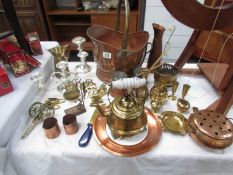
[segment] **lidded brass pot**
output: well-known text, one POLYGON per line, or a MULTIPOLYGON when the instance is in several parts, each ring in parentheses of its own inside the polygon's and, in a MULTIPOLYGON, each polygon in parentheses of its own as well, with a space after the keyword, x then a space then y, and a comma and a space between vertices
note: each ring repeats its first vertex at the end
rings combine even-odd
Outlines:
POLYGON ((151 105, 153 111, 155 112, 159 112, 160 108, 162 107, 164 103, 167 98, 167 89, 165 84, 163 83, 158 82, 158 83, 153 86, 150 91, 151 105))
MULTIPOLYGON (((147 117, 144 111, 144 103, 136 97, 132 93, 128 93, 124 96, 115 98, 111 104, 109 109, 105 110, 104 111, 98 103, 93 103, 90 105, 97 107, 98 110, 102 116, 107 117, 107 124, 111 131, 113 137, 116 138, 122 138, 132 136, 137 134, 145 129, 147 122, 147 117)), ((124 79, 118 80, 113 83, 112 82, 112 87, 120 89, 126 89, 137 88, 141 86, 145 85, 146 82, 145 79, 135 78, 126 78, 124 79)))

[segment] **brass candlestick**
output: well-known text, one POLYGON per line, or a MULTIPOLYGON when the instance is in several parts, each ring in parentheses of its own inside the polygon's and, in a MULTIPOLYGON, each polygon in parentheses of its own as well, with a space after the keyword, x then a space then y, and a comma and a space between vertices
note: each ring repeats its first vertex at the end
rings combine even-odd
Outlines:
POLYGON ((174 101, 178 98, 175 96, 175 94, 178 88, 179 84, 179 82, 178 81, 174 81, 173 83, 172 81, 172 95, 169 95, 168 98, 173 101, 174 101))
POLYGON ((182 94, 182 98, 179 98, 177 102, 178 111, 182 113, 184 113, 188 111, 190 107, 190 103, 186 100, 184 99, 188 92, 191 86, 187 84, 184 84, 183 87, 182 94))
POLYGON ((191 86, 187 84, 184 84, 183 86, 182 95, 183 100, 184 99, 188 92, 191 86))

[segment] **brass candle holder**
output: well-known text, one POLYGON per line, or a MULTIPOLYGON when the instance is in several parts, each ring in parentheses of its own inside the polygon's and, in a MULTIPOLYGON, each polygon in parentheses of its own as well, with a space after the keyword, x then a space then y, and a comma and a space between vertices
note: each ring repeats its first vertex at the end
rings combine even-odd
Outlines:
POLYGON ((184 84, 183 86, 182 95, 183 100, 184 99, 191 87, 190 85, 186 84, 184 84))
POLYGON ((177 102, 177 107, 179 112, 184 113, 188 111, 190 107, 190 103, 186 100, 185 101, 185 96, 186 96, 191 86, 187 84, 184 84, 183 87, 182 94, 182 98, 179 98, 177 102))
POLYGON ((179 82, 178 81, 174 81, 173 83, 172 81, 172 95, 169 95, 168 98, 173 101, 174 101, 178 98, 175 96, 175 94, 178 88, 179 84, 179 82))

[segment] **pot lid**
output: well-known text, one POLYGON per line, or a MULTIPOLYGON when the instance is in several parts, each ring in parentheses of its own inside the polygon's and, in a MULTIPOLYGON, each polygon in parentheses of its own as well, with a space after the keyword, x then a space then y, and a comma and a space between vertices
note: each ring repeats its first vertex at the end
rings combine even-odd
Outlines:
POLYGON ((112 108, 112 112, 117 116, 123 119, 127 119, 129 120, 140 117, 144 111, 144 107, 142 102, 141 104, 135 97, 131 97, 131 96, 127 98, 123 97, 117 98, 113 101, 111 108, 112 108))

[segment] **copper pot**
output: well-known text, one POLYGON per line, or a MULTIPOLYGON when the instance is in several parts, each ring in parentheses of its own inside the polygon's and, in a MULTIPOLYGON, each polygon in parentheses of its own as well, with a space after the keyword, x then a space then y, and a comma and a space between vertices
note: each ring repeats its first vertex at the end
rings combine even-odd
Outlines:
POLYGON ((98 78, 102 81, 107 82, 111 82, 111 76, 114 71, 122 71, 126 73, 129 77, 133 75, 133 69, 136 67, 141 65, 143 61, 145 53, 145 49, 149 36, 148 32, 143 31, 141 32, 133 33, 129 34, 129 21, 130 13, 129 7, 128 0, 124 0, 125 4, 125 28, 123 33, 119 31, 120 21, 120 17, 121 3, 119 1, 117 12, 117 20, 115 29, 111 29, 107 27, 98 25, 93 25, 87 29, 87 34, 92 41, 94 50, 93 51, 94 55, 94 59, 97 63, 97 69, 96 74, 98 78))
POLYGON ((195 108, 193 114, 191 114, 188 120, 188 124, 190 129, 190 133, 193 138, 198 141, 205 145, 213 148, 220 149, 225 148, 231 145, 233 141, 233 123, 222 114, 213 111, 205 110, 197 111, 199 110, 195 108))

